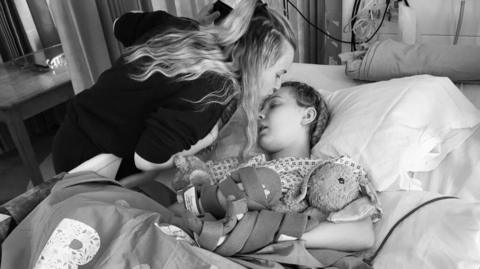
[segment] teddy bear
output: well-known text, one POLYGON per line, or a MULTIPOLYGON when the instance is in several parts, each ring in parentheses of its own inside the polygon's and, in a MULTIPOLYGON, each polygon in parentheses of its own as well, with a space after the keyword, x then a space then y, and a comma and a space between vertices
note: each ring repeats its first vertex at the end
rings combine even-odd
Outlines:
POLYGON ((290 190, 281 198, 281 202, 275 205, 272 210, 283 212, 295 211, 298 212, 305 212, 309 214, 315 213, 320 222, 326 220, 338 222, 341 221, 352 221, 357 220, 369 215, 375 220, 381 217, 382 212, 375 188, 362 167, 346 156, 342 156, 338 158, 325 161, 320 163, 316 166, 305 176, 299 189, 295 190, 290 190))

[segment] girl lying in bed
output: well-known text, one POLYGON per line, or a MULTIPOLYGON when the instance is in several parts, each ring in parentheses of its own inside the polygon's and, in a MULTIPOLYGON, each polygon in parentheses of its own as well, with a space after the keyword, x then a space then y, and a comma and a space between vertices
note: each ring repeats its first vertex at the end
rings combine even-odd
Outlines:
MULTIPOLYGON (((267 167, 277 172, 280 178, 281 192, 284 193, 290 189, 298 189, 303 179, 311 169, 322 161, 309 159, 311 147, 317 143, 328 122, 328 111, 325 103, 319 94, 311 87, 305 84, 297 82, 285 82, 280 89, 270 96, 263 102, 259 116, 258 146, 267 154, 259 155, 238 166, 231 161, 209 165, 216 179, 220 181, 229 175, 234 170, 245 167, 267 167)), ((301 235, 300 239, 306 241, 306 247, 313 248, 325 248, 341 250, 359 250, 371 247, 374 242, 374 235, 372 221, 369 217, 358 221, 339 223, 323 222, 301 235)), ((227 203, 227 199, 217 188, 216 195, 217 204, 225 210, 227 203)), ((176 204, 170 208, 179 215, 185 214, 185 204, 176 204)), ((196 202, 202 207, 202 196, 196 202)), ((203 197, 205 203, 212 198, 203 197)))

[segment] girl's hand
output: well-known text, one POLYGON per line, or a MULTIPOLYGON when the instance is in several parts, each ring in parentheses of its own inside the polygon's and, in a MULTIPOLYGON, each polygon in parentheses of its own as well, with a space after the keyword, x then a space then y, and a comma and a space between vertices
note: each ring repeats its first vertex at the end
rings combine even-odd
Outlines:
POLYGON ((308 207, 303 213, 307 215, 308 215, 309 219, 307 223, 307 226, 305 231, 310 231, 320 224, 321 222, 326 221, 327 217, 327 214, 323 212, 318 209, 313 207, 308 207))
POLYGON ((326 220, 327 216, 326 214, 318 209, 313 207, 308 207, 303 213, 308 215, 311 219, 316 220, 319 222, 324 221, 326 220))

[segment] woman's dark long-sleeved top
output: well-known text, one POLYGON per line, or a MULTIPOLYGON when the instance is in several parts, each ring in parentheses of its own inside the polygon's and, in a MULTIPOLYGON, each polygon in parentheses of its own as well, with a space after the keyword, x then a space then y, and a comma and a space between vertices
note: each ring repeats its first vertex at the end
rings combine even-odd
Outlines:
MULTIPOLYGON (((133 166, 133 157, 135 152, 148 161, 155 163, 162 163, 168 160, 173 154, 187 149, 209 133, 220 117, 225 106, 215 103, 204 106, 192 103, 187 100, 196 101, 224 86, 224 77, 211 73, 206 73, 197 79, 189 81, 179 81, 157 72, 145 81, 136 81, 128 76, 136 70, 134 64, 125 64, 121 58, 109 69, 102 73, 95 84, 90 88, 80 93, 71 101, 67 115, 68 119, 76 125, 95 145, 101 152, 112 153, 124 159, 130 159, 129 164, 133 166)), ((154 12, 152 13, 130 13, 121 17, 115 24, 115 33, 118 39, 125 45, 131 45, 146 40, 148 36, 173 28, 190 29, 197 27, 196 22, 191 20, 174 17, 164 12, 154 12)))

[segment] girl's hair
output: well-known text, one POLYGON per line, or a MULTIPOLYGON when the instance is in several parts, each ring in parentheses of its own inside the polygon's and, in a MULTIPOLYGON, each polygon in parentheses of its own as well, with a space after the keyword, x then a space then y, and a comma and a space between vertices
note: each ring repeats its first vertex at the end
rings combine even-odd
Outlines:
POLYGON ((317 114, 315 119, 310 125, 310 146, 311 148, 319 141, 321 136, 325 130, 327 126, 330 116, 326 103, 318 91, 317 91, 312 87, 307 84, 295 81, 288 81, 283 83, 282 83, 281 87, 289 87, 294 88, 290 92, 295 98, 299 106, 304 107, 312 107, 316 110, 317 114))
POLYGON ((204 104, 215 103, 226 104, 235 97, 239 98, 239 104, 246 116, 248 124, 246 129, 247 143, 243 152, 243 157, 247 157, 256 144, 258 95, 262 86, 262 78, 264 70, 276 63, 281 56, 285 45, 289 44, 296 50, 296 40, 292 29, 285 17, 268 7, 260 1, 254 0, 243 0, 237 6, 219 25, 201 26, 199 30, 182 30, 174 29, 164 33, 153 36, 145 43, 127 48, 124 58, 127 63, 134 62, 139 72, 130 75, 134 80, 144 81, 157 72, 169 77, 175 77, 179 80, 193 80, 208 72, 212 72, 225 78, 225 82, 221 88, 197 101, 204 104))

